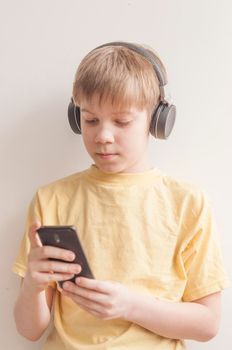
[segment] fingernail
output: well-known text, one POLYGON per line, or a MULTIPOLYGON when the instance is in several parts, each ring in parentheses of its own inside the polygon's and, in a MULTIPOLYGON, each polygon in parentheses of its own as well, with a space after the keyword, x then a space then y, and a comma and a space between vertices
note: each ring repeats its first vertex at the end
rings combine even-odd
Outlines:
POLYGON ((68 258, 68 260, 73 261, 75 257, 75 255, 71 253, 67 256, 68 258))
POLYGON ((63 284, 63 288, 69 288, 71 285, 71 283, 69 282, 64 282, 63 284))
POLYGON ((81 268, 77 267, 74 269, 75 274, 76 272, 78 275, 81 271, 81 268))
POLYGON ((81 280, 78 276, 75 280, 75 283, 78 284, 82 281, 81 280))

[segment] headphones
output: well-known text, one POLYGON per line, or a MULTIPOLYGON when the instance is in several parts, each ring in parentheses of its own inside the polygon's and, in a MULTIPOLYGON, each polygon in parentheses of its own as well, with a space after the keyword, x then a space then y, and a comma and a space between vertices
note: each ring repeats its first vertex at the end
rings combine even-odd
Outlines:
MULTIPOLYGON (((110 42, 97 47, 93 51, 100 48, 107 46, 122 46, 127 48, 139 54, 144 57, 147 61, 151 63, 153 67, 159 81, 159 86, 161 99, 158 105, 155 109, 152 115, 150 126, 150 132, 155 138, 162 139, 167 139, 171 132, 173 128, 175 122, 176 114, 176 107, 172 104, 169 103, 166 99, 164 86, 167 85, 167 79, 160 66, 152 54, 146 49, 131 43, 125 42, 110 42)), ((80 108, 74 104, 73 98, 72 97, 68 107, 68 117, 69 123, 73 132, 77 134, 81 134, 80 115, 80 108)))

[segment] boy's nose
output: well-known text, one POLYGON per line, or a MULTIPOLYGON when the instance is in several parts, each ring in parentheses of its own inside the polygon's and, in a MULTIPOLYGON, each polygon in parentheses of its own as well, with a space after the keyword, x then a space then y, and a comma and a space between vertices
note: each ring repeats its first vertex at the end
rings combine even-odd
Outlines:
POLYGON ((114 136, 112 132, 109 128, 100 128, 97 133, 95 138, 95 142, 98 143, 113 143, 114 141, 114 136))

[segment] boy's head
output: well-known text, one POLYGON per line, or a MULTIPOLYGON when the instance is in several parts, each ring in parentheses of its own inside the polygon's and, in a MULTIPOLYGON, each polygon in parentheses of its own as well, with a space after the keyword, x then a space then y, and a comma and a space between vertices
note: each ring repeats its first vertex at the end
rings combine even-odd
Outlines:
POLYGON ((127 43, 110 43, 97 48, 90 52, 81 62, 76 73, 73 88, 73 102, 69 108, 69 119, 72 129, 77 133, 81 133, 87 150, 97 167, 106 172, 139 172, 151 168, 147 150, 149 131, 153 130, 160 138, 164 138, 171 131, 175 118, 175 107, 169 104, 164 100, 163 87, 167 82, 165 69, 160 59, 149 49, 145 49, 138 45, 127 43), (142 53, 146 50, 146 56, 142 53))
POLYGON ((150 118, 150 131, 153 136, 160 139, 166 139, 171 132, 175 121, 176 110, 174 105, 169 104, 165 95, 165 86, 167 82, 166 72, 163 64, 159 57, 150 49, 141 45, 124 42, 114 42, 102 45, 91 51, 81 62, 76 73, 73 88, 73 97, 68 110, 69 121, 72 129, 76 133, 81 133, 80 118, 80 111, 79 107, 83 100, 88 101, 97 96, 100 105, 106 101, 111 103, 114 108, 125 108, 131 106, 141 109, 146 109, 150 118))
MULTIPOLYGON (((86 100, 90 101, 94 95, 98 96, 100 105, 106 101, 111 102, 113 107, 117 109, 131 107, 135 107, 141 110, 146 109, 150 116, 160 100, 160 84, 153 66, 145 57, 125 46, 106 45, 95 49, 85 56, 80 64, 76 73, 73 88, 73 98, 76 105, 80 106, 82 101, 86 100)), ((158 56, 150 50, 145 48, 154 61, 158 62, 159 66, 162 70, 162 74, 166 77, 166 72, 164 66, 158 56)), ((146 50, 142 47, 134 44, 132 45, 142 50, 146 50)))

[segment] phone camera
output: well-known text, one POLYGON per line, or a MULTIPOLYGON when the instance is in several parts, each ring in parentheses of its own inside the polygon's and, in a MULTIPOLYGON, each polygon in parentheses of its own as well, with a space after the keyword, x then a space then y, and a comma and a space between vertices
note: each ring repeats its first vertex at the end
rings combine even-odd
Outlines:
POLYGON ((56 243, 60 243, 61 242, 60 238, 58 234, 54 234, 54 238, 56 243))

